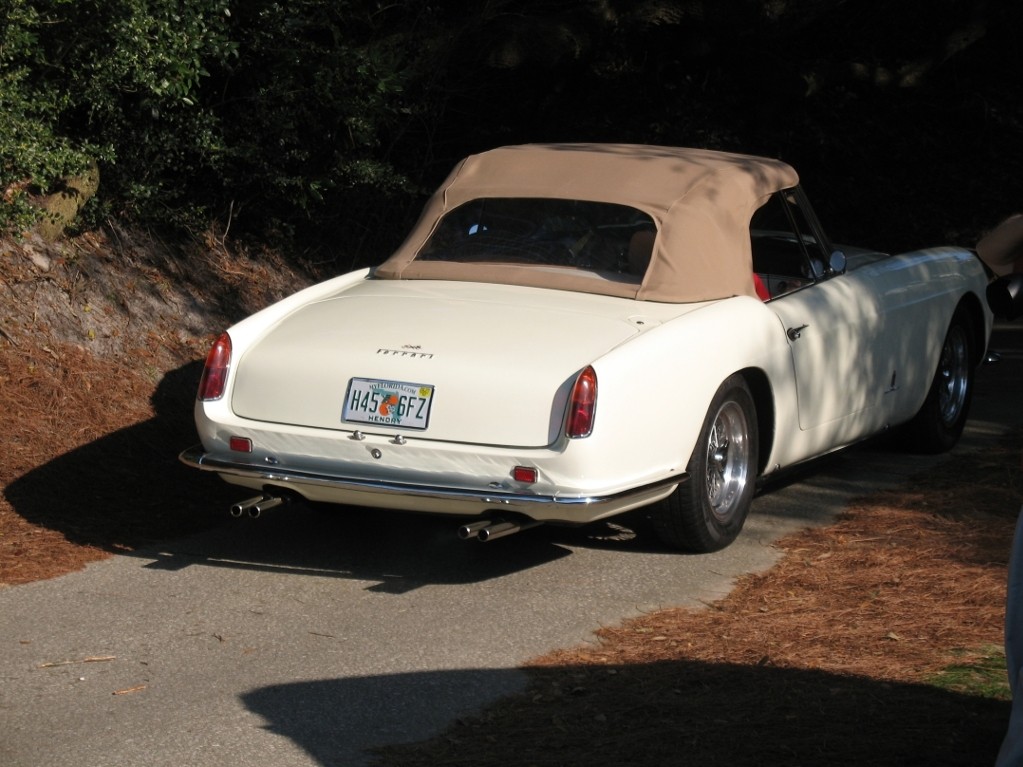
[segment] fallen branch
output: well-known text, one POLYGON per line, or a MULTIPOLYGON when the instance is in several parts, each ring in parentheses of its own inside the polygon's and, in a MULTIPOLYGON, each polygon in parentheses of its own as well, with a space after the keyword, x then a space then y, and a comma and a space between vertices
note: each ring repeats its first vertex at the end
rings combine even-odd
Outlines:
POLYGON ((116 660, 116 656, 92 656, 83 659, 69 660, 54 662, 49 662, 41 664, 36 667, 41 669, 58 667, 83 663, 91 663, 108 662, 116 660))

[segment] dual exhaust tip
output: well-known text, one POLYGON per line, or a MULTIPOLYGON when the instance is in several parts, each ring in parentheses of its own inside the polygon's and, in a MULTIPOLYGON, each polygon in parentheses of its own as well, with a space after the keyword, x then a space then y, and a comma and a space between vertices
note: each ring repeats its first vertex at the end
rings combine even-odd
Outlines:
POLYGON ((240 518, 246 514, 251 518, 255 519, 260 517, 262 513, 268 510, 288 503, 289 499, 285 497, 266 495, 265 494, 235 504, 230 507, 230 515, 234 518, 240 518))
POLYGON ((522 521, 492 520, 482 520, 462 525, 458 530, 458 536, 463 540, 475 539, 481 542, 486 542, 495 540, 542 524, 535 520, 527 519, 522 521))
MULTIPOLYGON (((465 524, 458 528, 458 536, 463 540, 475 539, 481 542, 492 541, 542 524, 536 520, 526 519, 521 521, 495 520, 481 520, 465 524)), ((229 511, 232 518, 240 518, 246 515, 253 519, 257 519, 266 511, 289 503, 291 498, 280 496, 264 494, 232 505, 229 511)))

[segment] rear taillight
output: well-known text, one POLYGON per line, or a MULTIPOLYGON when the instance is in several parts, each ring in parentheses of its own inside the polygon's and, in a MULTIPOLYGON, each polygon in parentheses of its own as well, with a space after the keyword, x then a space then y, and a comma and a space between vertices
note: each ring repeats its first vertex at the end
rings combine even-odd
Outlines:
POLYGON ((227 333, 223 333, 215 341, 208 353, 199 386, 198 399, 204 401, 217 400, 223 396, 231 360, 232 350, 231 339, 227 333))
POLYGON ((578 376, 572 389, 566 422, 566 435, 570 438, 580 438, 589 436, 593 428, 597 395, 597 381, 595 372, 592 367, 587 367, 578 376))

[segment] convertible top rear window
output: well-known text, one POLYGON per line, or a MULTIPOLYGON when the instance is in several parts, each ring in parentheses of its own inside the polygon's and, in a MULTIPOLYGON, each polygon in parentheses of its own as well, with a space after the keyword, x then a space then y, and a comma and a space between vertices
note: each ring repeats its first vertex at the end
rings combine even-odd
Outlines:
POLYGON ((649 261, 655 230, 654 220, 647 214, 630 206, 612 203, 551 198, 484 198, 469 201, 446 213, 416 256, 418 260, 489 264, 512 264, 563 267, 622 275, 637 283, 641 280, 649 261))

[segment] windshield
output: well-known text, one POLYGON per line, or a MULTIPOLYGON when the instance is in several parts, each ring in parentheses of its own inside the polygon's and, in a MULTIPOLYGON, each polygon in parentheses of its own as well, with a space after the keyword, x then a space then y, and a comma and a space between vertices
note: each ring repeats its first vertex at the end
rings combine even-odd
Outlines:
POLYGON ((473 200, 456 208, 445 215, 417 255, 418 260, 554 266, 635 276, 636 283, 642 277, 650 258, 655 226, 650 216, 630 206, 600 202, 543 198, 487 198, 473 200))

